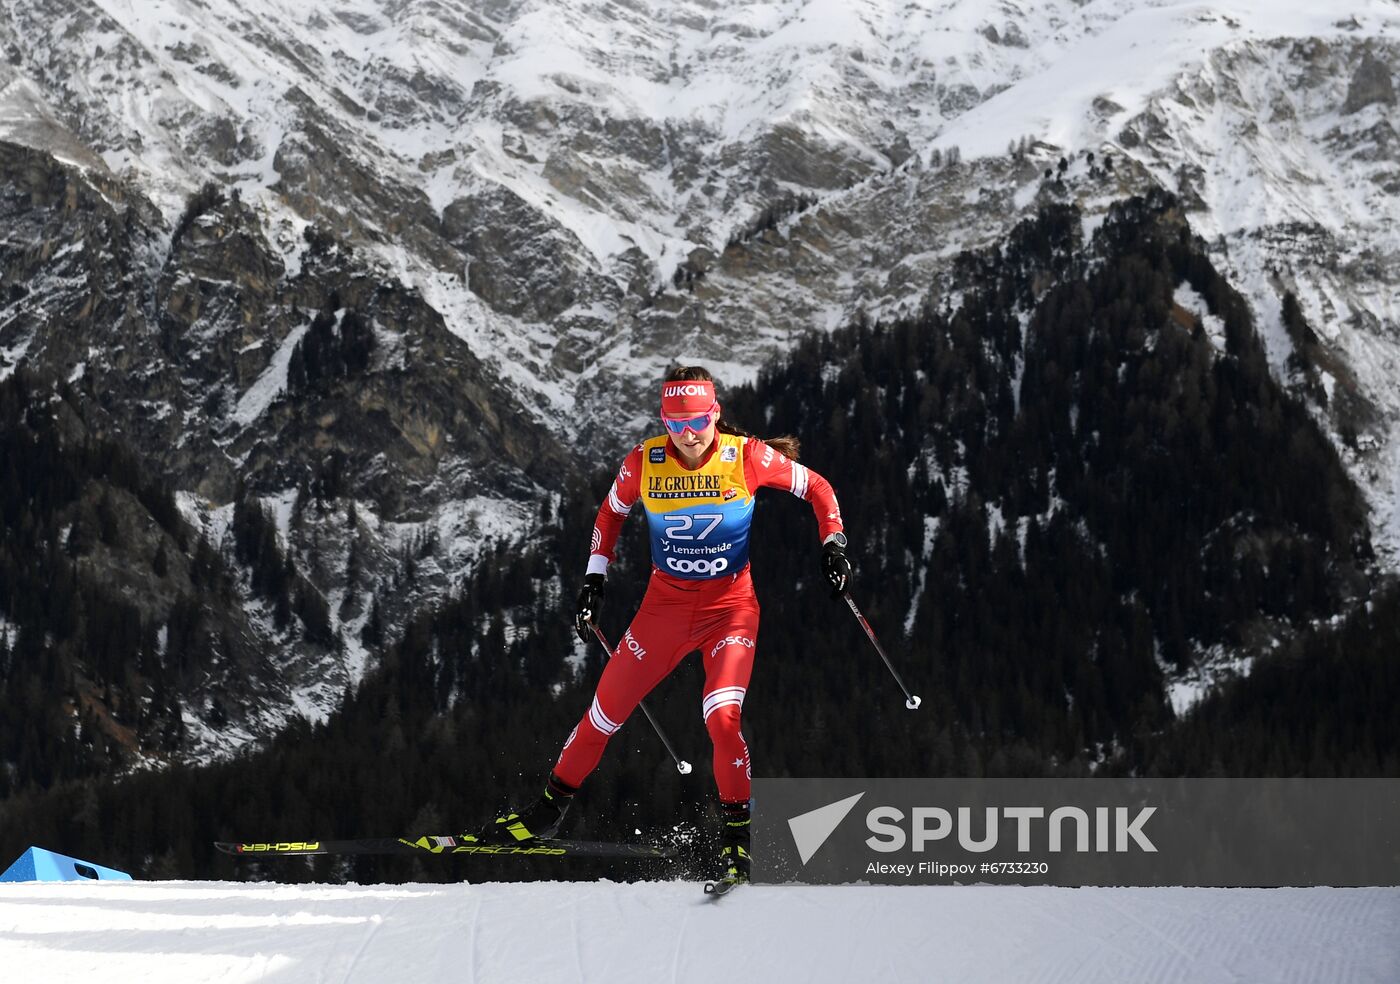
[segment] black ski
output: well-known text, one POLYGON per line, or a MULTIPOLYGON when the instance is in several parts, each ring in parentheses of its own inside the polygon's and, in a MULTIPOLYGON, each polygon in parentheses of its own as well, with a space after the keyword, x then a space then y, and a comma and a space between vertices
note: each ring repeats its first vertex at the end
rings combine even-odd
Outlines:
POLYGON ((509 857, 537 857, 663 858, 675 856, 674 848, 629 843, 543 839, 510 844, 483 843, 470 835, 424 835, 414 838, 374 838, 343 840, 261 842, 215 842, 216 849, 224 853, 244 858, 301 857, 324 855, 416 855, 509 857))
POLYGON ((707 897, 716 900, 726 895, 739 885, 746 883, 742 880, 726 877, 718 880, 704 883, 704 892, 707 897))

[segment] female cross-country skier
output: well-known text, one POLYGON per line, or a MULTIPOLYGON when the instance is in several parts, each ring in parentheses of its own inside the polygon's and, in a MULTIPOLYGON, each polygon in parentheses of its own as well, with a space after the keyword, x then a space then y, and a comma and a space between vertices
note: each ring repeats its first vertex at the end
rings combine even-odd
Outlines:
POLYGON ((605 746, 643 698, 691 652, 699 649, 706 673, 701 712, 714 749, 713 766, 722 815, 722 861, 727 879, 748 880, 751 760, 740 726, 741 710, 752 671, 759 616, 749 565, 749 532, 756 492, 765 486, 781 489, 810 502, 817 521, 823 575, 838 597, 852 578, 838 502, 828 481, 797 462, 798 442, 790 437, 761 441, 723 421, 712 375, 702 367, 680 367, 669 372, 661 390, 661 416, 666 433, 641 442, 626 456, 596 518, 584 585, 578 597, 574 623, 578 636, 587 643, 604 595, 605 576, 624 520, 640 500, 647 520, 653 569, 643 603, 602 672, 591 706, 565 742, 542 797, 525 811, 500 818, 484 832, 488 840, 514 842, 554 836, 574 794, 598 763, 605 746))

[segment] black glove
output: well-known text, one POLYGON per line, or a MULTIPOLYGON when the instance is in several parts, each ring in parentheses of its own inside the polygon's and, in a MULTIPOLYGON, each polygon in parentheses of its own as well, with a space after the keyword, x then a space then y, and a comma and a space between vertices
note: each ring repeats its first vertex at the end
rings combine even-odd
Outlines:
POLYGON ((849 589, 853 574, 851 565, 846 555, 845 548, 846 538, 841 534, 835 534, 823 544, 821 564, 823 575, 832 588, 832 598, 839 598, 849 589))
POLYGON ((579 638, 586 643, 592 638, 593 634, 590 624, 601 609, 606 581, 605 575, 598 573, 590 573, 585 576, 584 585, 577 598, 574 620, 574 628, 579 638))

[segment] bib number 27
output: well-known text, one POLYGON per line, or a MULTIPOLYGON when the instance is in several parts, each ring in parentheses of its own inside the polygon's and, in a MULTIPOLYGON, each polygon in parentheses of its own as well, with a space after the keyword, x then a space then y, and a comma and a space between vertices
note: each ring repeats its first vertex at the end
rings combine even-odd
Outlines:
POLYGON ((664 516, 664 520, 668 524, 664 534, 671 540, 704 540, 723 520, 723 514, 676 514, 664 516), (702 525, 698 532, 691 532, 702 525))

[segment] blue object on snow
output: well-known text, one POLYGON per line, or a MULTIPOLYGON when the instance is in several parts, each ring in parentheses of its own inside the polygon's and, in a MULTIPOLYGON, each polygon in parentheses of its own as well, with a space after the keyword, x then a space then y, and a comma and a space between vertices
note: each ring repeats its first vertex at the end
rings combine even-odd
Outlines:
POLYGON ((30 847, 7 869, 0 876, 0 882, 112 880, 132 880, 131 876, 124 872, 35 847, 30 847))

